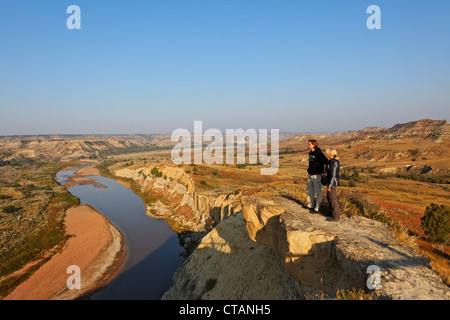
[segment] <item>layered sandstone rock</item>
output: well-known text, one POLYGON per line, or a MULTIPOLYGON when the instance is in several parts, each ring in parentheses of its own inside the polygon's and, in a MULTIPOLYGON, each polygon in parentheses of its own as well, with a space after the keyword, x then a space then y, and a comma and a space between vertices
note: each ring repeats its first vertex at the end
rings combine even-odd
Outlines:
POLYGON ((240 191, 235 191, 230 193, 216 194, 203 194, 196 191, 195 185, 191 177, 181 168, 170 166, 160 167, 161 177, 157 177, 151 174, 150 168, 144 168, 132 169, 126 168, 116 171, 115 175, 119 177, 131 178, 139 183, 143 192, 148 192, 152 194, 157 195, 166 200, 165 203, 159 200, 147 206, 147 214, 157 218, 162 216, 166 219, 170 220, 171 226, 177 226, 183 230, 198 231, 205 231, 223 219, 241 210, 240 203, 240 191))
POLYGON ((379 270, 379 283, 382 287, 376 290, 377 297, 387 299, 450 299, 450 290, 431 268, 429 259, 402 245, 397 241, 392 232, 385 224, 362 217, 343 218, 340 222, 329 222, 325 216, 311 214, 293 201, 280 197, 269 200, 247 198, 243 200, 243 216, 251 239, 271 247, 276 253, 282 262, 288 274, 300 282, 304 293, 310 294, 322 288, 327 295, 333 296, 338 289, 368 288, 367 280, 377 280, 371 270, 379 270))
POLYGON ((302 297, 300 288, 294 279, 288 276, 276 255, 269 247, 251 241, 245 229, 245 223, 240 213, 224 220, 205 236, 198 247, 177 271, 174 276, 174 286, 164 295, 163 300, 189 300, 200 299, 204 300, 217 299, 233 300, 246 299, 269 299, 273 300, 298 299, 302 297))

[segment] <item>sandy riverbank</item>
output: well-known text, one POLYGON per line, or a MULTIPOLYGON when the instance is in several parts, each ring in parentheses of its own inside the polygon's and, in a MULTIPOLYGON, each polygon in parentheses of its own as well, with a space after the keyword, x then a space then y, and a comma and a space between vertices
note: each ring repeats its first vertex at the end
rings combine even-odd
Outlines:
POLYGON ((75 176, 83 176, 96 175, 100 175, 100 173, 98 169, 94 166, 89 166, 87 167, 86 167, 76 170, 74 173, 75 176))
POLYGON ((92 207, 88 205, 83 205, 67 210, 65 220, 66 232, 74 236, 69 239, 61 252, 56 254, 27 280, 6 297, 5 300, 69 300, 85 295, 102 286, 117 274, 126 256, 123 235, 102 215, 92 207), (73 265, 79 266, 81 273, 81 289, 68 290, 67 285, 67 280, 73 273, 67 273, 67 268, 73 265))

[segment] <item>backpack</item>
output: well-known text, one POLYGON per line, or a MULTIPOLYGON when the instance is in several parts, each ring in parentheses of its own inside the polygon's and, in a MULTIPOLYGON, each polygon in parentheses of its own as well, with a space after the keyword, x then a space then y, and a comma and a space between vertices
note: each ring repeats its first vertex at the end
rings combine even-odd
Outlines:
POLYGON ((328 176, 325 174, 321 176, 321 184, 324 186, 328 185, 329 181, 328 180, 328 176))

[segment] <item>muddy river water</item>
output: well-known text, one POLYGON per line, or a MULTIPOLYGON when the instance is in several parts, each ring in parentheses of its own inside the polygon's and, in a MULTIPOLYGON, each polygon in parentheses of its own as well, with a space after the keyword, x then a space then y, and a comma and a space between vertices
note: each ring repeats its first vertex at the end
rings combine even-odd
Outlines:
MULTIPOLYGON (((147 299, 157 300, 172 286, 172 277, 177 268, 182 264, 183 259, 181 255, 184 251, 180 244, 176 232, 164 221, 155 219, 147 216, 143 200, 131 190, 123 186, 113 179, 100 176, 87 176, 88 179, 78 183, 72 183, 68 191, 79 199, 81 204, 88 204, 94 207, 121 231, 124 236, 127 253, 127 257, 118 275, 105 286, 87 298, 95 300, 134 299, 142 300, 147 299)), ((60 171, 57 175, 57 181, 61 184, 65 184, 73 178, 75 172, 78 168, 60 171)))

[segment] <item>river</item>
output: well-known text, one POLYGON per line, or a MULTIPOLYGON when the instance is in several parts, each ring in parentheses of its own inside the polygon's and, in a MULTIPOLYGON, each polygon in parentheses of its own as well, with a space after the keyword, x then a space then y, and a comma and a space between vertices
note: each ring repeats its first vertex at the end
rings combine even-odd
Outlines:
MULTIPOLYGON (((123 186, 113 179, 100 176, 88 176, 84 178, 94 179, 96 183, 78 184, 68 188, 69 192, 80 199, 80 204, 88 204, 94 207, 121 231, 124 236, 127 253, 127 257, 118 275, 105 286, 86 298, 96 300, 158 300, 172 285, 172 277, 177 268, 182 265, 184 249, 179 243, 178 237, 175 231, 169 227, 165 221, 152 218, 147 216, 143 200, 131 190, 123 186)), ((58 183, 65 184, 78 168, 68 170, 62 170, 56 176, 58 183)))

